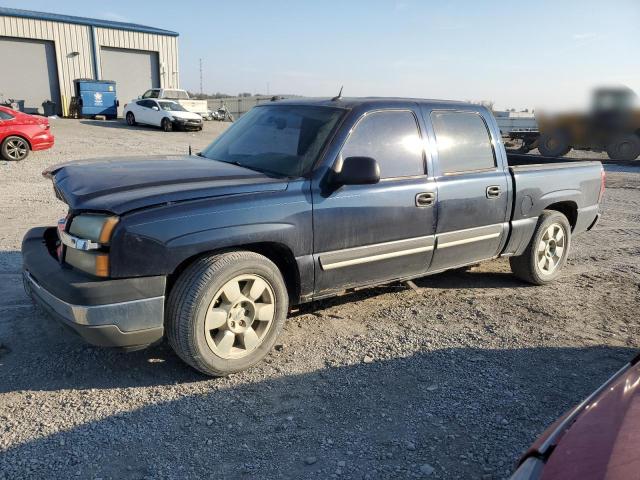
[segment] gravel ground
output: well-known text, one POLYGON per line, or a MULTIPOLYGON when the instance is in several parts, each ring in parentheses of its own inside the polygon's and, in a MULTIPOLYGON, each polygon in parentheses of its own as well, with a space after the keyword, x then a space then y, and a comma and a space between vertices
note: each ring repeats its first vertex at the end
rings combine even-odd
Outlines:
POLYGON ((20 238, 29 227, 52 223, 66 212, 63 204, 55 199, 49 182, 39 176, 44 167, 64 160, 104 156, 186 152, 189 144, 196 150, 207 144, 225 125, 209 122, 202 133, 165 133, 147 128, 126 129, 122 124, 90 121, 54 120, 57 145, 52 151, 36 153, 20 164, 0 163, 0 460, 0 478, 355 478, 504 478, 510 474, 519 455, 553 420, 592 391, 632 356, 639 346, 640 266, 640 167, 609 164, 603 219, 594 232, 576 237, 564 275, 552 286, 532 287, 513 279, 505 260, 486 263, 467 271, 450 272, 418 280, 419 292, 398 284, 366 290, 306 306, 290 316, 280 346, 262 363, 251 370, 222 379, 205 378, 184 365, 165 344, 130 354, 88 347, 33 307, 23 292, 20 277, 20 238))

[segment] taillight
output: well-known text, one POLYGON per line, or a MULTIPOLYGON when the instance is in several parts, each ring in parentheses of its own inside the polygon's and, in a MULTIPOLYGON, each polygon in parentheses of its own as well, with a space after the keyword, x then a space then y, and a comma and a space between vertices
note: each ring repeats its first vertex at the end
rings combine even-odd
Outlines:
POLYGON ((601 171, 601 181, 600 190, 598 198, 598 203, 600 203, 603 197, 605 191, 606 185, 605 187, 606 179, 606 174, 604 168, 602 168, 601 171))

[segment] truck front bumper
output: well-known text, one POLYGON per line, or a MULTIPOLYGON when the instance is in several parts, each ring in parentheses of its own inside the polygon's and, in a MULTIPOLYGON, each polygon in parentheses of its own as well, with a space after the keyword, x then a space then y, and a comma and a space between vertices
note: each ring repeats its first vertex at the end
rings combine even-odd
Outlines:
POLYGON ((35 228, 26 233, 22 245, 24 287, 29 296, 54 318, 77 333, 89 343, 97 346, 135 348, 143 347, 161 339, 163 335, 165 276, 119 279, 99 279, 62 265, 51 254, 55 228, 35 228))

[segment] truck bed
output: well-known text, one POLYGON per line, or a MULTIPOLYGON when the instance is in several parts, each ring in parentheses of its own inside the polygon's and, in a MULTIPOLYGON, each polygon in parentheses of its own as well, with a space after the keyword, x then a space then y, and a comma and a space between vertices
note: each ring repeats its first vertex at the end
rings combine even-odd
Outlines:
POLYGON ((574 167, 579 165, 598 164, 602 163, 598 160, 573 159, 565 157, 550 157, 538 155, 507 152, 507 160, 509 166, 519 170, 527 170, 531 168, 536 169, 552 169, 566 167, 574 167))
POLYGON ((512 221, 537 218, 547 206, 559 203, 574 213, 568 216, 575 228, 576 232, 582 231, 588 227, 597 213, 602 177, 602 164, 598 161, 571 160, 560 158, 554 158, 529 155, 508 154, 509 170, 512 178, 514 197, 513 202, 512 221))

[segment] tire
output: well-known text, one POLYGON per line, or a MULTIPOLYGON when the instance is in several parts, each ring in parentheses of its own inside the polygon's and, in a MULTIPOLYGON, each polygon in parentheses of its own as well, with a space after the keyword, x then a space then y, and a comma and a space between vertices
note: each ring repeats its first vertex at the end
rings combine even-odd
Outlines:
POLYGON ((640 136, 631 133, 622 135, 616 138, 606 149, 608 157, 612 160, 623 161, 632 161, 637 159, 640 154, 640 136))
POLYGON ((511 269, 516 277, 534 285, 545 285, 555 280, 559 275, 566 262, 571 242, 571 227, 566 217, 560 212, 549 210, 545 210, 539 218, 535 231, 529 244, 521 255, 509 258, 511 269), (561 229, 563 241, 559 242, 560 235, 549 235, 553 227, 555 232, 561 229), (558 252, 558 248, 562 248, 562 252, 558 252), (546 258, 542 264, 542 257, 546 258), (546 268, 553 265, 552 269, 546 268), (544 252, 542 249, 544 243, 544 252))
POLYGON ((538 143, 538 149, 540 154, 544 156, 557 157, 566 155, 572 148, 569 144, 569 137, 565 133, 558 131, 554 131, 556 132, 544 133, 540 136, 538 143))
POLYGON ((169 343, 180 358, 186 363, 202 373, 212 376, 223 376, 249 368, 263 359, 269 352, 280 335, 288 312, 288 297, 286 285, 278 268, 264 256, 248 251, 234 251, 201 258, 191 265, 179 276, 169 295, 166 320, 166 330, 169 343), (237 283, 238 290, 232 287, 237 283))
POLYGON ((27 140, 18 136, 8 136, 2 143, 0 147, 0 154, 5 160, 12 161, 20 161, 26 159, 30 152, 30 146, 27 140))
POLYGON ((164 132, 169 132, 173 131, 173 123, 168 118, 164 118, 161 122, 161 126, 164 132))
POLYGON ((137 124, 134 114, 132 112, 128 112, 126 116, 126 123, 130 126, 136 126, 137 124))

